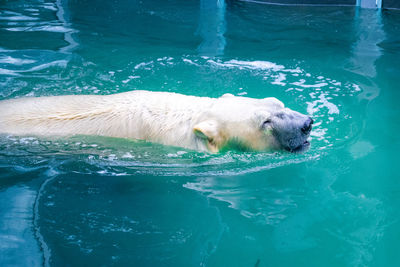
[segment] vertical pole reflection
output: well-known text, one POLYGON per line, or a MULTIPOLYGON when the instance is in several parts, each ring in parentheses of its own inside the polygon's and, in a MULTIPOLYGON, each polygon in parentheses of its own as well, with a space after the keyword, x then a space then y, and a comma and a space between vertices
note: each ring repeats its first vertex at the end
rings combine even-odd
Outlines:
MULTIPOLYGON (((386 38, 381 19, 381 12, 369 9, 358 9, 355 15, 355 22, 356 32, 358 39, 353 47, 352 55, 353 54, 351 61, 355 72, 365 77, 371 81, 375 78, 377 74, 375 62, 381 57, 382 53, 378 44, 386 38)), ((379 95, 379 90, 378 86, 372 86, 364 86, 363 91, 359 96, 364 99, 371 100, 379 95)))
POLYGON ((65 53, 71 52, 78 44, 75 39, 74 40, 73 34, 75 31, 73 29, 69 28, 71 24, 68 22, 69 18, 68 13, 68 0, 57 0, 56 2, 57 10, 56 14, 58 19, 66 29, 68 29, 64 34, 64 40, 69 44, 66 46, 61 48, 60 51, 65 53))
POLYGON ((201 43, 198 47, 198 51, 200 55, 207 56, 217 56, 223 54, 226 43, 224 35, 226 28, 225 13, 226 9, 225 0, 200 0, 200 16, 199 20, 198 33, 203 39, 201 43))
POLYGON ((375 0, 357 0, 357 1, 356 5, 361 7, 364 8, 376 8, 377 6, 377 2, 379 1, 375 0))

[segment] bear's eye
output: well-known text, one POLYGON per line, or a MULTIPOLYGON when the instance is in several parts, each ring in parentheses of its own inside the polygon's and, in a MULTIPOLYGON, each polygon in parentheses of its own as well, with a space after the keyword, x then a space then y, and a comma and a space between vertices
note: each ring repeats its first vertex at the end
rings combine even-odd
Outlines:
POLYGON ((272 123, 271 119, 267 119, 263 122, 262 126, 263 130, 265 128, 272 123))

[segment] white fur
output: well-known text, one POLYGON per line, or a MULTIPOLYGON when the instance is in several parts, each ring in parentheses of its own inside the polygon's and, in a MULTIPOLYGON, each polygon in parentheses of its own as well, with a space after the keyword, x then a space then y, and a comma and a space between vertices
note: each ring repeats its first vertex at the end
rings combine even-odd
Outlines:
POLYGON ((133 91, 112 95, 79 95, 27 98, 0 101, 0 132, 18 135, 51 135, 66 136, 78 134, 89 135, 98 135, 146 140, 167 145, 178 146, 196 150, 217 152, 229 143, 236 142, 252 150, 265 150, 278 147, 277 141, 267 129, 262 128, 263 122, 278 111, 289 110, 284 108, 283 103, 274 98, 256 99, 244 97, 237 97, 230 94, 226 94, 219 98, 198 97, 166 92, 133 91))

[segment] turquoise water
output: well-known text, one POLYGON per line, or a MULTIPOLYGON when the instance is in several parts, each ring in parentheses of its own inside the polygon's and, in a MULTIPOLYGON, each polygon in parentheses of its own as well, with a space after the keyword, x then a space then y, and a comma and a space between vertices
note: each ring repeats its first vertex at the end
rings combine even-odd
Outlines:
POLYGON ((400 212, 399 138, 400 96, 400 12, 363 10, 349 7, 281 7, 234 1, 63 1, 3 1, 0 6, 0 100, 29 96, 76 94, 106 94, 141 89, 217 97, 226 92, 258 98, 276 96, 292 109, 312 116, 315 121, 310 150, 303 154, 277 153, 258 153, 231 151, 213 155, 138 141, 99 137, 78 136, 63 139, 0 135, 0 266, 107 266, 111 265, 132 266, 399 266, 400 212))

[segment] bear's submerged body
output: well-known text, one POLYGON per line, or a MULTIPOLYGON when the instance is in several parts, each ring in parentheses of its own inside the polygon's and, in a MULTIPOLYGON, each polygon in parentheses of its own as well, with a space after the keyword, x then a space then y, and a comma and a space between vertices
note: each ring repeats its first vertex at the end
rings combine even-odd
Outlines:
POLYGON ((229 142, 239 142, 252 150, 266 150, 280 147, 279 138, 272 133, 276 127, 262 129, 264 121, 271 119, 273 115, 280 111, 287 110, 291 111, 289 115, 306 116, 294 111, 284 108, 282 103, 275 98, 255 99, 243 97, 237 97, 227 94, 219 98, 199 97, 166 92, 132 91, 111 95, 77 95, 24 98, 0 101, 0 133, 6 133, 19 135, 57 136, 86 135, 96 135, 146 140, 167 145, 184 147, 195 150, 217 152, 229 142))

